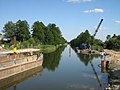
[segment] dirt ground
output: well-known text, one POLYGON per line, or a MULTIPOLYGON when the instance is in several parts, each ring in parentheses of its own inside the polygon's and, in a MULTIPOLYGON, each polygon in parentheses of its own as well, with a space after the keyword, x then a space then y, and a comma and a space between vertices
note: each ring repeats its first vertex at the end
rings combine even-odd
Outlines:
POLYGON ((110 55, 110 62, 112 63, 111 67, 115 69, 120 69, 120 51, 108 50, 106 48, 105 52, 110 55))

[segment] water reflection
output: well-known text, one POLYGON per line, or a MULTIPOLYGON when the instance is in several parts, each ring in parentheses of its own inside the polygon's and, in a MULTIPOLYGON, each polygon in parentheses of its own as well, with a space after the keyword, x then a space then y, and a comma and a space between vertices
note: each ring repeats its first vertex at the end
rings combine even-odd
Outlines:
POLYGON ((55 70, 58 66, 59 64, 60 59, 61 61, 61 53, 64 51, 65 47, 66 46, 58 48, 55 52, 49 53, 45 53, 43 58, 44 58, 43 64, 43 68, 47 68, 48 70, 55 71, 55 70))
POLYGON ((71 57, 71 47, 69 47, 69 57, 71 57))
POLYGON ((103 74, 102 69, 101 70, 101 74, 99 74, 97 70, 95 69, 100 68, 102 67, 98 67, 98 64, 96 68, 95 66, 97 65, 94 66, 93 62, 95 61, 91 61, 99 58, 101 59, 101 56, 97 54, 78 54, 77 52, 77 55, 80 61, 83 62, 86 67, 89 65, 91 66, 92 70, 94 74, 94 76, 89 74, 89 73, 84 75, 84 76, 87 75, 87 76, 96 78, 98 85, 99 83, 100 90, 105 90, 107 86, 108 82, 108 74, 104 72, 103 74), (90 63, 91 64, 89 64, 89 63, 90 63))
POLYGON ((80 60, 81 61, 86 65, 84 66, 88 66, 89 62, 93 60, 95 58, 97 58, 101 55, 95 54, 77 54, 77 55, 80 60))
POLYGON ((14 88, 11 90, 17 90, 17 85, 22 82, 30 78, 35 76, 36 75, 41 75, 43 70, 43 67, 41 66, 37 66, 39 67, 36 67, 32 69, 26 71, 12 76, 4 79, 0 80, 0 90, 7 90, 5 89, 12 87, 10 88, 14 88))
MULTIPOLYGON (((100 87, 101 87, 101 90, 107 90, 105 89, 112 90, 120 90, 120 70, 115 70, 117 71, 113 70, 114 71, 109 70, 105 67, 102 67, 102 60, 104 57, 96 54, 97 55, 93 54, 92 55, 90 54, 80 54, 76 53, 79 59, 79 60, 83 62, 85 66, 88 66, 89 62, 92 68, 95 76, 95 78, 96 78, 98 82, 100 87), (98 59, 99 57, 101 59, 100 63, 101 61, 101 64, 98 64, 101 66, 99 67, 101 70, 101 74, 99 77, 98 72, 97 70, 96 72, 96 67, 94 67, 94 63, 93 65, 92 60, 96 59, 94 58, 98 59)), ((86 75, 89 75, 91 77, 89 73, 86 75)))
MULTIPOLYGON (((104 73, 101 72, 101 68, 97 65, 101 63, 99 55, 88 55, 78 54, 73 51, 73 49, 68 46, 65 50, 65 47, 62 47, 58 49, 54 52, 46 54, 44 54, 43 68, 40 72, 40 68, 37 69, 35 69, 39 71, 30 75, 26 75, 26 78, 24 79, 20 79, 20 80, 13 83, 14 79, 6 79, 5 82, 10 82, 9 84, 5 84, 3 87, 2 85, 4 81, 0 81, 0 90, 6 89, 8 86, 9 89, 9 90, 46 90, 101 90, 101 84, 103 89, 102 90, 105 90, 106 86, 108 82, 108 76, 104 73), (39 77, 37 74, 38 73, 41 75, 42 72, 42 76, 39 77), (25 80, 29 78, 29 77, 33 77, 34 78, 27 80, 25 80), (37 75, 34 77, 32 76, 37 75), (59 67, 59 68, 56 67, 60 66, 59 67), (12 85, 12 89, 10 87, 11 87, 12 85), (43 73, 42 71, 43 69, 43 73)), ((34 70, 30 71, 27 72, 29 73, 33 73, 31 72, 36 70, 34 70)), ((22 76, 24 76, 23 74, 22 76)))

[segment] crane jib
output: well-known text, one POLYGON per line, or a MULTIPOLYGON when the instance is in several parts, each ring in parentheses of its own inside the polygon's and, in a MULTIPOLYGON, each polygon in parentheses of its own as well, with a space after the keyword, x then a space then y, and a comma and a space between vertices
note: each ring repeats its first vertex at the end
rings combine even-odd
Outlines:
POLYGON ((102 18, 96 30, 95 31, 94 35, 92 36, 95 37, 96 36, 96 32, 97 33, 100 26, 103 20, 102 18))

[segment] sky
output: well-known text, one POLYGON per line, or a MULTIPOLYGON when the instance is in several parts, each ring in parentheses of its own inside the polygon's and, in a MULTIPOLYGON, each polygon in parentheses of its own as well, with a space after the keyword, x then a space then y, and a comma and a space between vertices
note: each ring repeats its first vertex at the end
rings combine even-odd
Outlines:
POLYGON ((9 21, 13 21, 15 24, 19 19, 21 20, 25 20, 29 23, 30 27, 31 27, 34 22, 37 21, 42 21, 46 26, 50 23, 54 23, 59 27, 61 31, 63 36, 69 41, 77 37, 79 34, 87 29, 90 33, 91 34, 93 35, 101 19, 105 19, 104 20, 96 36, 96 38, 100 39, 104 41, 105 40, 107 35, 114 35, 112 34, 120 35, 120 0, 0 0, 0 33, 2 29, 3 31, 4 24, 5 24, 9 21))

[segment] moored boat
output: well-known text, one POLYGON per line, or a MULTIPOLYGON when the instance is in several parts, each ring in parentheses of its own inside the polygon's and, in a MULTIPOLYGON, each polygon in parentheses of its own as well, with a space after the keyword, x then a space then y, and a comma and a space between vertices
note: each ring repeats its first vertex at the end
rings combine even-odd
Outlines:
MULTIPOLYGON (((17 58, 19 57, 12 55, 14 56, 7 56, 5 57, 10 60, 3 60, 3 62, 1 59, 0 66, 0 79, 6 78, 19 73, 26 71, 39 66, 42 66, 43 60, 43 54, 38 54, 40 55, 33 55, 29 56, 31 55, 26 56, 28 55, 21 57, 17 58), (13 59, 12 57, 13 57, 15 58, 13 59)), ((1 58, 3 58, 2 56, 1 58)))

